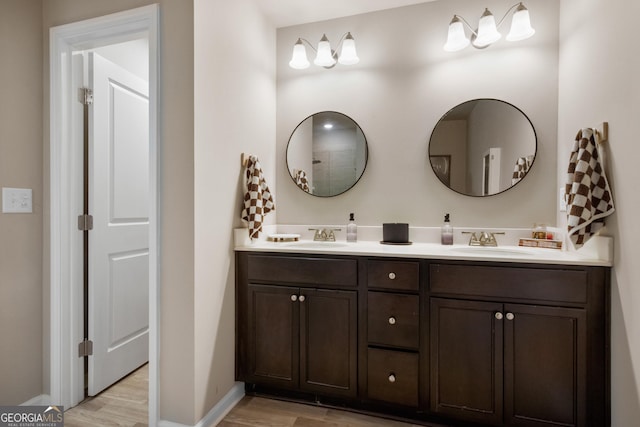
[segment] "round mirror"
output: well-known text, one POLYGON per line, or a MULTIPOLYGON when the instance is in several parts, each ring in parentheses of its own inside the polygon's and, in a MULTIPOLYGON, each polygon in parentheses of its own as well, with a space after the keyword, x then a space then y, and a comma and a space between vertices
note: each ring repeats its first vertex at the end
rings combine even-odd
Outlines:
POLYGON ((465 102, 453 108, 442 117, 433 130, 429 144, 429 159, 432 169, 441 182, 451 189, 459 193, 471 196, 485 196, 492 195, 505 191, 518 183, 525 177, 534 161, 537 147, 537 137, 531 121, 520 109, 506 102, 493 99, 477 99, 465 102))
POLYGON ((287 146, 286 159, 288 171, 295 184, 303 191, 318 197, 329 197, 338 195, 347 191, 356 184, 364 172, 367 163, 368 151, 366 139, 359 125, 349 117, 341 113, 329 111, 325 111, 311 115, 304 120, 294 129, 287 146))

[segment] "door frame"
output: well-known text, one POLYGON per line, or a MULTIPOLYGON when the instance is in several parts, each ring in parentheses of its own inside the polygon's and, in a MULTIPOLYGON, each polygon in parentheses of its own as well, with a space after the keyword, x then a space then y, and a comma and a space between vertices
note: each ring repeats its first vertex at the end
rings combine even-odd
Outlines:
POLYGON ((77 291, 82 288, 82 237, 77 228, 77 216, 82 213, 82 181, 76 178, 82 169, 82 158, 73 111, 78 107, 72 84, 72 52, 124 41, 141 32, 148 34, 149 44, 149 128, 150 163, 149 268, 149 425, 156 425, 159 418, 159 340, 160 274, 159 270, 160 236, 159 218, 160 214, 159 186, 161 177, 159 149, 160 134, 159 121, 160 44, 159 29, 160 22, 158 5, 154 4, 100 17, 50 28, 50 185, 50 248, 49 327, 45 326, 45 345, 49 350, 49 365, 44 367, 49 375, 51 403, 68 407, 74 406, 84 398, 84 382, 83 359, 77 356, 78 343, 82 340, 82 317, 78 313, 78 307, 82 308, 81 293, 77 291))

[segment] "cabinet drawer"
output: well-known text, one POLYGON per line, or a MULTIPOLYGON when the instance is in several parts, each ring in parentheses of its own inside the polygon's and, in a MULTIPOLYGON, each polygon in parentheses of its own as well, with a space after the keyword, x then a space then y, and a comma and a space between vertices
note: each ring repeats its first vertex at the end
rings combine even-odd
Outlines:
POLYGON ((419 347, 419 297, 415 295, 388 294, 379 292, 368 292, 368 340, 370 344, 387 345, 415 349, 419 347))
POLYGON ((548 269, 521 268, 515 267, 497 267, 439 264, 431 264, 430 269, 430 292, 449 294, 533 300, 578 303, 587 303, 587 272, 578 270, 548 269))
POLYGON ((413 407, 418 406, 418 354, 398 351, 368 348, 368 397, 371 399, 413 407))
POLYGON ((368 284, 369 288, 378 288, 419 291, 419 263, 415 262, 391 261, 368 261, 368 284))
POLYGON ((357 286, 357 261, 352 259, 311 258, 305 257, 288 257, 257 255, 248 255, 248 281, 286 283, 298 285, 319 285, 353 287, 357 286))

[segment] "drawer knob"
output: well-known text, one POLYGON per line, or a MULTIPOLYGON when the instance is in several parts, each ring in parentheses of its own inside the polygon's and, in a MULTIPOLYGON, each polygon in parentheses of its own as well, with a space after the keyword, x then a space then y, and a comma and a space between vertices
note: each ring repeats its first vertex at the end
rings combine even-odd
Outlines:
POLYGON ((513 320, 515 316, 514 315, 514 314, 510 312, 509 311, 506 315, 507 320, 513 320))
POLYGON ((388 381, 391 383, 395 383, 396 382, 396 378, 395 374, 391 373, 388 377, 388 381))
POLYGON ((392 316, 390 318, 389 316, 388 323, 391 325, 395 325, 396 323, 396 318, 392 316))
POLYGON ((295 301, 293 302, 297 301, 297 296, 295 295, 291 295, 291 298, 290 296, 291 301, 295 301))
POLYGON ((299 301, 302 302, 304 302, 306 298, 305 297, 304 295, 300 295, 299 297, 299 301))
POLYGON ((396 274, 394 272, 390 272, 388 275, 389 279, 394 280, 396 278, 396 274))
POLYGON ((500 312, 496 312, 495 314, 495 318, 498 320, 502 320, 503 318, 503 314, 500 312))

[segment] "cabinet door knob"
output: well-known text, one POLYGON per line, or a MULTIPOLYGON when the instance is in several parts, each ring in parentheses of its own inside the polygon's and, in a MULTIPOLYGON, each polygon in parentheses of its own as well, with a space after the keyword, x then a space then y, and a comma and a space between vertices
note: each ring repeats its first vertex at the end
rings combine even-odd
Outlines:
POLYGON ((396 323, 396 318, 392 316, 390 318, 389 316, 388 323, 391 325, 395 325, 396 323))
POLYGON ((391 383, 395 383, 396 379, 396 378, 395 374, 391 373, 388 377, 388 381, 391 383))
POLYGON ((390 272, 388 275, 389 279, 394 280, 396 278, 396 274, 394 272, 390 272))
POLYGON ((514 314, 510 312, 509 311, 506 315, 507 320, 513 320, 515 316, 514 315, 514 314))
POLYGON ((495 314, 495 318, 498 320, 502 320, 503 318, 503 314, 500 312, 496 312, 495 314))
POLYGON ((305 297, 304 295, 300 295, 299 297, 299 301, 302 302, 304 302, 306 298, 305 297))
POLYGON ((298 297, 295 295, 291 295, 291 298, 290 296, 291 301, 295 301, 293 302, 297 301, 298 297))

